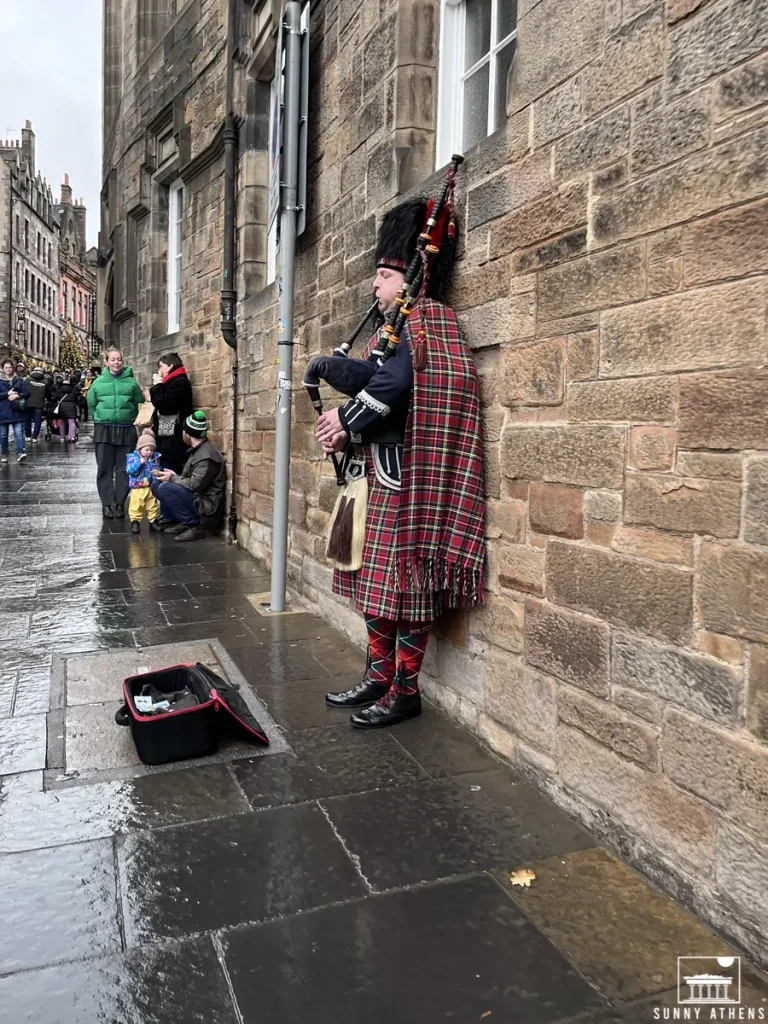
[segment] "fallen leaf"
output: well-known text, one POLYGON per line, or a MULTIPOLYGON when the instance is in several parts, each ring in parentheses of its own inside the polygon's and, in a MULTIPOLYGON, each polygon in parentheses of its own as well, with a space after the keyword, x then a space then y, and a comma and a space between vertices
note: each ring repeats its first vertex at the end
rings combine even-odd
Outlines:
POLYGON ((531 883, 536 877, 535 872, 529 869, 522 869, 517 871, 512 872, 510 876, 510 881, 512 885, 526 887, 530 887, 531 883))
POLYGON ((480 1018, 481 1020, 491 1016, 493 1011, 490 1010, 483 1013, 480 1018))

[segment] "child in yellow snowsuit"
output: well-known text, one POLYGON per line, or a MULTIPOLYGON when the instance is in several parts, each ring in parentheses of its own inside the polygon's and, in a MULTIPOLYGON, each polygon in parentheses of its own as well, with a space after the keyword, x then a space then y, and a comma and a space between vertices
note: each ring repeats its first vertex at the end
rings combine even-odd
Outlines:
POLYGON ((145 429, 137 440, 137 449, 126 457, 126 468, 129 479, 129 517, 131 521, 131 532, 135 534, 140 532, 140 524, 146 510, 150 531, 160 530, 157 521, 160 517, 160 509, 159 502, 150 489, 150 481, 152 472, 160 469, 160 461, 156 451, 156 443, 154 433, 149 429, 145 429))

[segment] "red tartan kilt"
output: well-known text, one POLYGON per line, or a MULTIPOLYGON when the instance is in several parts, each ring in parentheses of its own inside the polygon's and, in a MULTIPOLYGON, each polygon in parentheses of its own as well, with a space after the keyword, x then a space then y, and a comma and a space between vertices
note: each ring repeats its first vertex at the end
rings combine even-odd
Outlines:
POLYGON ((395 539, 400 494, 381 485, 373 474, 369 457, 369 492, 366 519, 366 530, 361 569, 357 572, 333 571, 333 593, 353 600, 360 612, 370 616, 377 616, 398 621, 429 622, 439 615, 442 603, 439 595, 419 592, 398 593, 394 588, 391 577, 391 560, 395 539))

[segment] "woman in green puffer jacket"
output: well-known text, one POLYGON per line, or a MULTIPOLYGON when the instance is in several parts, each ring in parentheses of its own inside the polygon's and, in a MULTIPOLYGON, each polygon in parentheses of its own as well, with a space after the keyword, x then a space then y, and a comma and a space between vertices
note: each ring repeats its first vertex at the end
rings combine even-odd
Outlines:
POLYGON ((143 392, 134 378, 132 369, 124 365, 122 353, 119 349, 111 348, 106 353, 106 367, 90 386, 87 397, 87 403, 94 421, 94 438, 97 466, 97 485, 103 508, 103 518, 125 518, 124 505, 129 492, 125 458, 136 447, 137 433, 134 423, 139 406, 144 400, 143 392))

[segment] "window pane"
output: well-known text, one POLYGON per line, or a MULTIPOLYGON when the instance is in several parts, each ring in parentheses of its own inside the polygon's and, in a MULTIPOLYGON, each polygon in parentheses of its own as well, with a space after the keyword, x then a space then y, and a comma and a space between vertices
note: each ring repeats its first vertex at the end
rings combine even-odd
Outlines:
POLYGON ((495 80, 495 106, 493 126, 494 131, 498 130, 505 122, 507 97, 507 77, 516 48, 516 40, 513 40, 499 52, 496 59, 495 80))
POLYGON ((466 81, 464 89, 463 149, 468 149, 487 136, 489 80, 490 65, 486 64, 482 67, 466 81))
POLYGON ((464 68, 465 72, 476 63, 482 56, 489 52, 491 44, 491 0, 466 0, 465 60, 464 68))
POLYGON ((496 42, 500 41, 507 37, 516 27, 517 11, 517 0, 497 0, 498 11, 497 18, 497 33, 496 42))

